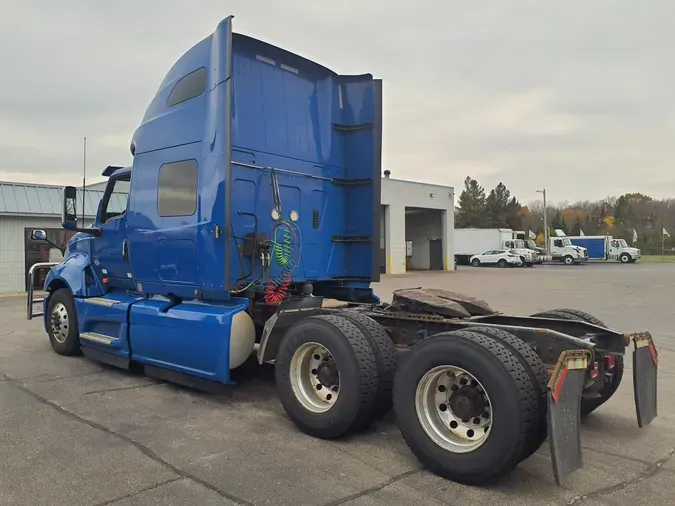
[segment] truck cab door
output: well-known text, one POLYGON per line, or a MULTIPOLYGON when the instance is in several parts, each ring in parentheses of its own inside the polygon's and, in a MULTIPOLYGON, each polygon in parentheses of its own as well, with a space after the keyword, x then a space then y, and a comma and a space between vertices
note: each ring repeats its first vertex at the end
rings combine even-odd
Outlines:
POLYGON ((611 240, 609 244, 609 258, 612 259, 617 259, 620 253, 621 249, 620 244, 619 246, 619 241, 615 240, 611 240))
POLYGON ((117 176, 113 175, 109 181, 100 204, 98 218, 101 234, 92 240, 92 262, 94 268, 100 276, 109 279, 109 286, 120 288, 133 288, 133 283, 130 268, 127 240, 127 212, 131 179, 131 173, 127 172, 117 176))

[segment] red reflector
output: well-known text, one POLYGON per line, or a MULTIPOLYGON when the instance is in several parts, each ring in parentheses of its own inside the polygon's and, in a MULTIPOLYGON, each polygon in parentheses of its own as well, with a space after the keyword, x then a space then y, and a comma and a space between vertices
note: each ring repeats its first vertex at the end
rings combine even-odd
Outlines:
POLYGON ((594 362, 590 372, 590 378, 593 379, 597 378, 597 377, 599 373, 599 365, 597 361, 595 362, 594 362))
POLYGON ((615 367, 616 359, 615 355, 605 355, 604 358, 605 371, 610 371, 615 367))

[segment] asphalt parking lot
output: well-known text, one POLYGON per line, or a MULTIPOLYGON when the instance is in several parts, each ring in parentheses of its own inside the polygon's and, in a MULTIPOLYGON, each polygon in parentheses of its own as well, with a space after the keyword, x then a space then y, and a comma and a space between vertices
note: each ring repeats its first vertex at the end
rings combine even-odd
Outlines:
POLYGON ((24 298, 0 298, 0 492, 0 504, 17 505, 177 504, 336 505, 439 505, 508 504, 529 505, 574 504, 592 505, 675 504, 675 365, 675 264, 540 266, 528 269, 463 268, 448 274, 419 273, 386 278, 375 287, 385 301, 395 288, 421 286, 446 288, 484 298, 497 310, 525 314, 557 307, 574 307, 590 312, 614 328, 626 331, 651 330, 659 350, 659 417, 645 429, 637 428, 630 369, 616 395, 583 423, 584 470, 576 473, 565 487, 557 487, 553 481, 546 444, 497 486, 476 488, 451 483, 422 470, 401 439, 391 415, 365 434, 342 441, 328 442, 310 438, 294 428, 276 398, 271 367, 241 370, 239 386, 229 395, 211 396, 101 365, 83 358, 65 358, 53 353, 39 320, 26 321, 24 298))

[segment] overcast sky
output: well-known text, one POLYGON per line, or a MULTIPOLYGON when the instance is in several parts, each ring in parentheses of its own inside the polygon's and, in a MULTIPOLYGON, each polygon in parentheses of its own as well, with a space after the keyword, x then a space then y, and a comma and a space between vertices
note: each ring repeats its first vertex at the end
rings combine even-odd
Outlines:
POLYGON ((345 0, 326 2, 303 0, 133 0, 0 0, 0 180, 81 185, 82 137, 87 136, 89 178, 98 180, 105 165, 130 163, 129 141, 154 93, 169 68, 184 51, 214 30, 219 20, 233 13, 235 31, 257 37, 318 61, 340 73, 372 73, 384 80, 384 166, 396 177, 456 186, 457 197, 467 174, 476 177, 488 190, 501 179, 523 203, 539 198, 536 189, 545 187, 551 202, 601 198, 636 190, 658 197, 675 197, 675 0, 569 0, 563 3, 528 0, 475 1, 429 0, 416 3, 397 0, 345 0))

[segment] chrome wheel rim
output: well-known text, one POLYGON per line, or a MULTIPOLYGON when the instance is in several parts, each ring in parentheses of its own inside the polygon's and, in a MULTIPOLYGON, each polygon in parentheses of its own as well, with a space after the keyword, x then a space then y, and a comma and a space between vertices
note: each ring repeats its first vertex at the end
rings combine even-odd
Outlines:
POLYGON ((492 404, 484 387, 475 377, 463 369, 452 366, 438 366, 427 372, 418 384, 415 397, 415 407, 418 418, 425 432, 441 448, 454 453, 466 453, 474 451, 481 447, 489 437, 492 425, 492 404))
POLYGON ((339 395, 339 372, 334 359, 328 349, 316 342, 309 342, 302 345, 296 350, 291 360, 290 369, 290 383, 295 396, 305 409, 313 413, 325 413, 336 403, 339 395))
POLYGON ((53 307, 50 320, 52 324, 50 324, 53 336, 56 341, 61 344, 65 342, 68 336, 69 328, 69 317, 67 309, 64 304, 59 302, 53 307))

